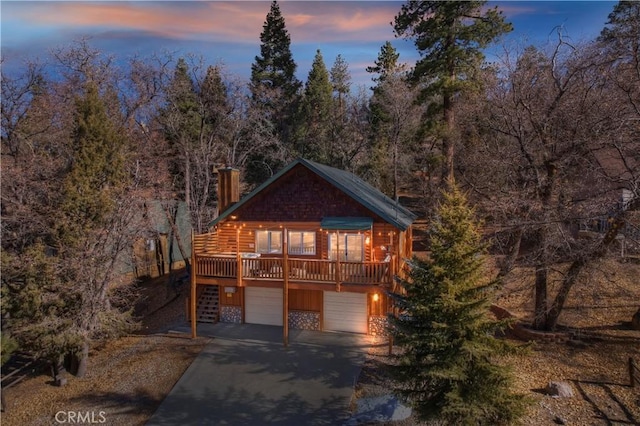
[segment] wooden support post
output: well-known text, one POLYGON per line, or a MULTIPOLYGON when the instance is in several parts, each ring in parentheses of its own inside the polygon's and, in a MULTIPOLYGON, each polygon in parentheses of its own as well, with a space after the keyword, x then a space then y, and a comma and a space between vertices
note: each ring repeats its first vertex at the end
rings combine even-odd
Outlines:
POLYGON ((190 299, 191 305, 190 311, 191 323, 191 337, 196 339, 197 335, 197 311, 196 313, 197 305, 197 290, 197 283, 196 276, 198 272, 197 256, 195 252, 194 236, 193 230, 191 236, 191 251, 192 249, 191 260, 190 282, 191 290, 190 299))
POLYGON ((336 231, 336 268, 335 272, 336 286, 336 291, 339 292, 341 291, 341 278, 340 274, 341 270, 340 261, 340 235, 339 231, 336 231))
POLYGON ((288 314, 289 310, 288 303, 289 275, 288 243, 287 229, 285 228, 283 231, 283 264, 282 268, 283 274, 283 342, 285 347, 289 346, 288 345, 288 337, 289 333, 288 320, 288 314))
POLYGON ((240 250, 240 229, 236 229, 236 245, 237 267, 237 274, 236 272, 237 286, 239 287, 243 286, 243 270, 242 258, 240 250))
POLYGON ((245 325, 245 289, 244 287, 239 287, 238 290, 239 291, 241 292, 241 323, 245 325))
MULTIPOLYGON (((391 290, 394 294, 396 290, 396 284, 394 278, 397 272, 396 269, 396 256, 392 255, 390 260, 389 277, 391 285, 391 290)), ((393 334, 389 331, 389 342, 388 355, 392 355, 393 349, 393 334)), ((393 315, 397 317, 398 313, 398 309, 391 299, 390 302, 390 310, 393 315)))

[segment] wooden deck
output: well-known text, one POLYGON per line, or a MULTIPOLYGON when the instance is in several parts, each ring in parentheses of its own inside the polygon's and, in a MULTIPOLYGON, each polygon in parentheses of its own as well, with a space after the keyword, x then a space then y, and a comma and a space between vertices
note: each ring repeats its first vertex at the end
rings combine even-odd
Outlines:
POLYGON ((225 255, 195 254, 195 261, 196 279, 220 279, 226 283, 230 280, 236 280, 238 286, 243 286, 248 281, 284 281, 286 270, 289 282, 304 283, 351 284, 374 285, 382 286, 389 285, 392 277, 391 262, 342 262, 326 260, 273 257, 246 258, 236 255, 225 255))

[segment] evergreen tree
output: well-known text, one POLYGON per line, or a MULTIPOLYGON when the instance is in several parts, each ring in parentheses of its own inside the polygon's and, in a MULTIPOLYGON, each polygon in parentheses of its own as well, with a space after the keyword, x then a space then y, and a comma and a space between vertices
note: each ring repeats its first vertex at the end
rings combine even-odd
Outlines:
POLYGON ((399 54, 390 42, 387 40, 381 48, 380 52, 376 61, 374 60, 375 66, 365 68, 368 73, 376 74, 379 76, 371 78, 375 82, 382 83, 388 75, 395 73, 398 65, 399 54))
POLYGON ((458 94, 479 84, 475 76, 484 58, 482 49, 502 34, 512 30, 511 24, 505 22, 504 18, 497 6, 493 8, 485 8, 486 1, 420 1, 410 0, 403 5, 399 14, 395 17, 394 28, 397 35, 413 39, 421 57, 417 62, 413 71, 413 78, 425 86, 423 95, 425 99, 437 94, 441 100, 438 108, 430 108, 431 118, 442 117, 435 121, 444 125, 441 132, 443 164, 442 177, 445 183, 452 180, 454 172, 455 130, 454 104, 458 94))
POLYGON ((202 117, 193 81, 189 73, 189 67, 184 59, 180 58, 177 63, 173 76, 166 93, 166 103, 159 115, 159 119, 169 146, 170 154, 170 168, 174 189, 179 196, 190 208, 191 202, 190 198, 191 192, 191 173, 192 159, 190 155, 192 148, 198 141, 202 117))
POLYGON ((388 74, 376 87, 370 100, 372 129, 374 129, 373 138, 372 169, 376 172, 380 180, 381 187, 394 199, 398 199, 401 181, 407 181, 408 168, 401 166, 412 162, 412 150, 420 124, 420 119, 425 109, 417 102, 418 94, 417 88, 411 86, 402 72, 388 74), (404 180, 400 177, 404 173, 404 180))
POLYGON ((338 110, 342 115, 344 113, 345 105, 345 100, 350 91, 351 77, 346 60, 339 54, 336 58, 334 63, 330 71, 330 78, 332 87, 334 92, 337 96, 338 110))
MULTIPOLYGON (((205 116, 208 124, 215 128, 223 125, 225 120, 225 116, 231 108, 227 97, 226 88, 221 75, 221 69, 217 66, 208 66, 205 78, 201 85, 200 91, 200 95, 202 99, 202 115, 205 116)), ((217 132, 221 134, 224 132, 217 132)))
MULTIPOLYGON (((191 160, 192 177, 190 187, 191 193, 190 197, 191 205, 189 206, 192 220, 192 226, 199 232, 205 232, 208 224, 214 216, 215 205, 214 201, 216 192, 215 187, 214 170, 232 143, 233 126, 229 117, 232 109, 219 67, 215 66, 209 66, 200 87, 199 95, 201 124, 198 139, 194 145, 191 160)), ((226 163, 230 167, 238 166, 236 164, 226 163)))
POLYGON ((75 244, 76 240, 81 239, 87 231, 102 225, 105 219, 113 209, 118 192, 125 184, 126 176, 124 151, 126 145, 124 139, 107 114, 106 108, 95 84, 89 82, 84 96, 76 101, 75 127, 72 136, 73 160, 63 185, 63 199, 61 210, 63 217, 60 221, 59 237, 62 244, 75 244))
POLYGON ((303 157, 326 164, 331 163, 332 155, 330 140, 331 115, 333 107, 332 87, 327 69, 324 63, 321 52, 317 49, 305 86, 299 119, 300 129, 300 141, 297 152, 303 157))
MULTIPOLYGON (((126 251, 132 247, 135 233, 131 220, 135 207, 124 201, 128 183, 126 164, 128 144, 118 123, 123 122, 115 110, 108 112, 105 100, 94 81, 87 81, 83 95, 76 99, 73 117, 73 128, 68 133, 69 138, 57 146, 69 155, 68 161, 58 169, 54 179, 58 179, 45 198, 36 202, 32 214, 50 226, 34 241, 30 241, 19 250, 2 251, 2 274, 3 317, 7 318, 6 324, 22 349, 49 360, 57 369, 64 355, 71 354, 77 363, 76 375, 81 376, 86 373, 89 349, 92 342, 130 330, 132 324, 130 314, 117 300, 116 293, 111 285, 120 272, 116 266, 126 251)), ((45 152, 40 158, 52 157, 53 152, 45 152)), ((34 153, 44 148, 35 146, 34 153)))
POLYGON ((59 294, 66 301, 66 307, 71 310, 72 327, 70 332, 80 343, 80 347, 73 351, 78 363, 76 373, 80 378, 86 374, 90 344, 96 339, 126 331, 131 327, 130 313, 120 311, 114 302, 111 284, 117 273, 115 265, 120 257, 133 243, 129 229, 132 211, 124 200, 129 177, 126 167, 127 142, 119 125, 122 121, 115 111, 108 111, 106 100, 114 99, 109 90, 102 97, 95 82, 89 81, 86 86, 84 95, 76 100, 75 123, 72 138, 74 156, 71 168, 64 181, 60 223, 63 233, 59 234, 58 257, 63 266, 58 277, 60 283, 72 289, 67 295, 59 294))
POLYGON ((251 67, 250 89, 252 96, 252 108, 257 111, 253 115, 260 115, 266 118, 271 124, 271 132, 279 144, 269 146, 259 152, 253 153, 248 160, 250 166, 247 170, 246 177, 250 183, 257 184, 262 182, 296 155, 296 129, 295 118, 298 107, 301 83, 295 76, 296 67, 290 47, 291 41, 277 1, 273 0, 267 15, 260 38, 260 55, 255 57, 255 61, 251 67))
POLYGON ((413 90, 408 87, 406 76, 405 66, 398 62, 399 54, 388 40, 381 48, 374 67, 367 67, 366 72, 378 74, 371 79, 378 84, 372 88, 373 92, 369 102, 371 127, 370 134, 371 142, 370 171, 372 183, 387 195, 395 199, 397 195, 398 185, 398 176, 399 152, 404 151, 404 146, 410 136, 408 133, 416 129, 409 122, 416 118, 412 115, 419 112, 414 107, 415 98, 413 94, 413 90))
POLYGON ((608 20, 599 37, 598 40, 607 44, 616 52, 634 58, 637 62, 640 58, 640 3, 636 1, 620 1, 609 15, 608 20))
POLYGON ((473 210, 467 204, 466 198, 454 184, 450 183, 438 210, 439 217, 431 232, 431 258, 427 261, 416 258, 412 259, 409 279, 401 282, 405 294, 392 294, 398 314, 390 317, 390 329, 397 342, 402 348, 398 363, 392 371, 399 382, 398 392, 411 402, 422 419, 440 418, 448 424, 485 425, 508 424, 521 415, 524 407, 523 397, 509 392, 510 377, 505 367, 496 363, 495 356, 515 350, 504 341, 495 338, 494 333, 504 325, 489 317, 490 296, 497 282, 486 279, 484 248, 473 210))
POLYGON ((256 56, 251 68, 251 88, 254 99, 264 99, 262 89, 280 89, 285 99, 290 100, 296 95, 301 85, 295 76, 296 66, 290 48, 291 41, 286 26, 284 18, 281 13, 278 3, 274 0, 267 15, 260 38, 261 43, 260 50, 260 56, 256 56))
POLYGON ((640 2, 634 1, 620 1, 609 15, 608 20, 600 35, 598 40, 605 48, 605 61, 612 64, 612 70, 607 70, 607 74, 611 77, 618 89, 622 90, 627 100, 632 104, 637 116, 640 117, 640 2))

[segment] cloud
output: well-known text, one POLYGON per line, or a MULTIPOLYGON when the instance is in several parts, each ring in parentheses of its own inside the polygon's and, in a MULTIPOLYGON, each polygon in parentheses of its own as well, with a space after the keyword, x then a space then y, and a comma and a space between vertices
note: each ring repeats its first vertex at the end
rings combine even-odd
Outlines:
MULTIPOLYGON (((20 22, 25 31, 21 31, 26 42, 30 34, 46 30, 81 34, 89 36, 107 31, 114 35, 118 32, 154 34, 161 38, 182 41, 192 40, 259 44, 259 37, 271 3, 262 1, 240 2, 219 1, 209 2, 189 1, 185 2, 38 2, 8 3, 3 9, 3 21, 20 22)), ((374 41, 392 39, 393 33, 389 23, 399 8, 399 2, 281 2, 280 7, 293 43, 315 42, 320 43, 341 41, 348 42, 374 41)))
POLYGON ((234 4, 219 2, 142 2, 131 3, 111 2, 106 3, 94 2, 51 2, 38 3, 38 7, 19 7, 12 11, 13 19, 17 18, 30 25, 92 31, 99 28, 104 29, 153 33, 166 38, 173 38, 178 40, 229 37, 242 40, 251 37, 254 41, 258 38, 266 12, 251 12, 258 6, 265 10, 265 4, 253 3, 234 4))
POLYGON ((390 22, 399 8, 400 3, 366 2, 299 2, 291 3, 283 2, 280 7, 292 37, 292 42, 330 42, 339 41, 360 42, 384 40, 394 38, 390 22))
POLYGON ((512 3, 504 4, 506 3, 501 3, 497 5, 499 10, 503 12, 504 15, 508 17, 512 17, 524 15, 531 15, 539 13, 539 9, 531 6, 524 6, 516 5, 512 3))

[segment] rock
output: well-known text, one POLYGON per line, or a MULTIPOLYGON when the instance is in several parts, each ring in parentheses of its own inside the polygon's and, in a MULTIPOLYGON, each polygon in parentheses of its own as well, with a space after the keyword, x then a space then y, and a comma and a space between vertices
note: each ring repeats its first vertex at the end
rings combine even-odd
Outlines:
POLYGON ((343 426, 348 426, 392 422, 404 420, 411 416, 412 410, 410 407, 403 405, 394 395, 385 395, 383 396, 368 398, 362 398, 357 401, 357 408, 356 412, 343 426))
POLYGON ((555 382, 551 381, 548 385, 546 389, 547 394, 554 397, 560 398, 573 397, 574 395, 572 387, 569 383, 565 382, 555 382))
POLYGON ((567 345, 573 347, 581 349, 584 349, 588 347, 587 343, 586 343, 583 341, 575 339, 571 339, 567 341, 567 345))
POLYGON ((640 307, 638 310, 633 316, 631 321, 631 325, 632 329, 639 330, 640 330, 640 307))
POLYGON ((55 380, 55 386, 62 387, 66 385, 67 384, 67 380, 65 377, 57 376, 55 380))

